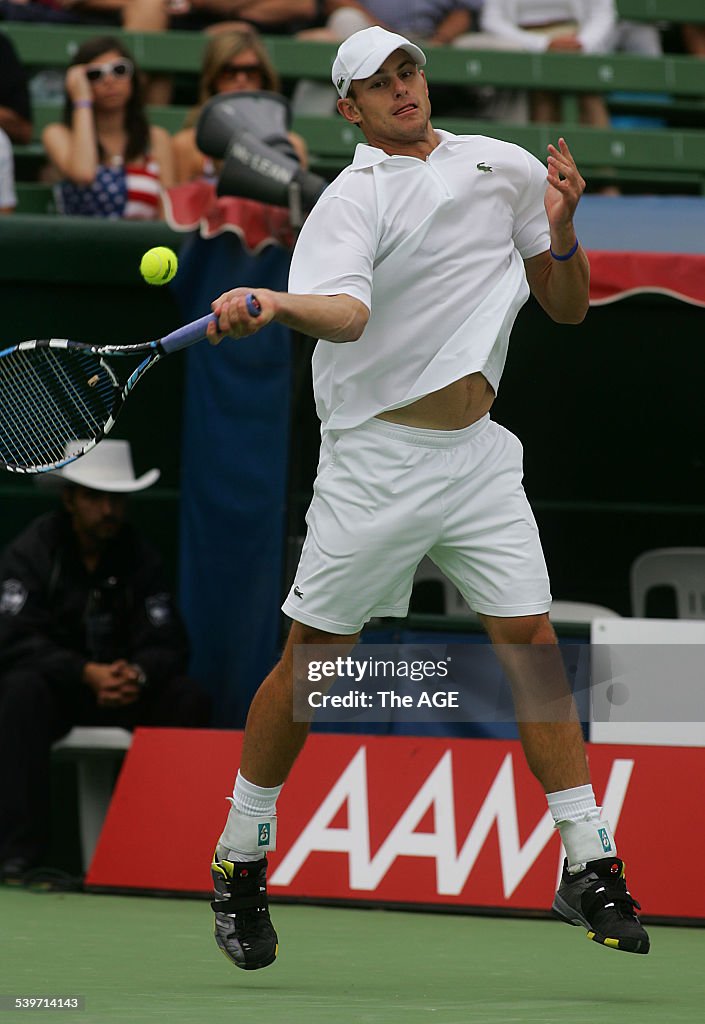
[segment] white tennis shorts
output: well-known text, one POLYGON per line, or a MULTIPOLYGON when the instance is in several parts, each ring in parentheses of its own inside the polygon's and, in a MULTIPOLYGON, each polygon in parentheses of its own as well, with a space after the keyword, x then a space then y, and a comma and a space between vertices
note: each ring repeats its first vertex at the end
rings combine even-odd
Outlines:
POLYGON ((522 446, 516 436, 486 416, 465 429, 453 431, 425 430, 373 419, 354 429, 325 434, 307 522, 308 529, 295 580, 281 609, 294 620, 333 634, 357 633, 370 618, 380 616, 402 617, 407 615, 415 569, 426 553, 459 590, 470 607, 478 613, 506 617, 546 613, 551 605, 550 585, 537 527, 522 485, 522 446))

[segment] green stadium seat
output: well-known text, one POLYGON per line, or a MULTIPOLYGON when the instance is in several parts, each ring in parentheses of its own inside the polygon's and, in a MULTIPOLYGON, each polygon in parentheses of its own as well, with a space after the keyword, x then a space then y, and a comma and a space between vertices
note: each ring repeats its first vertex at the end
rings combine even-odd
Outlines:
MULTIPOLYGON (((558 53, 533 54, 429 47, 429 74, 434 84, 469 88, 490 85, 499 88, 546 88, 567 92, 562 124, 546 126, 495 122, 434 119, 434 124, 457 132, 488 134, 518 143, 544 159, 548 142, 565 133, 578 160, 592 178, 613 178, 649 186, 672 182, 674 189, 705 193, 705 132, 701 130, 705 108, 705 62, 689 56, 647 57, 633 54, 581 55, 558 53), (574 94, 581 91, 600 92, 614 97, 618 113, 664 119, 667 125, 658 130, 640 130, 636 121, 608 131, 576 126, 574 94), (695 127, 668 127, 668 117, 676 111, 695 127)), ((120 33, 146 71, 191 74, 196 80, 206 39, 203 34, 177 31, 165 33, 120 33)), ((64 67, 80 41, 95 34, 95 26, 43 26, 5 22, 3 26, 28 68, 64 67)), ((305 137, 310 150, 312 170, 330 176, 348 162, 360 137, 354 128, 336 117, 298 117, 293 127, 305 137)), ((266 41, 282 79, 290 84, 301 78, 328 81, 336 46, 273 36, 266 41)), ((620 0, 620 14, 631 18, 705 21, 705 8, 691 0, 620 0)), ((18 181, 32 178, 44 154, 38 141, 42 127, 60 113, 56 105, 35 105, 35 142, 14 148, 18 181)), ((181 128, 189 107, 150 107, 150 117, 172 133, 181 128)), ((21 209, 43 209, 45 191, 21 188, 21 209)))
POLYGON ((679 23, 686 22, 705 22, 705 7, 700 0, 616 0, 618 12, 622 18, 640 21, 667 21, 679 23))

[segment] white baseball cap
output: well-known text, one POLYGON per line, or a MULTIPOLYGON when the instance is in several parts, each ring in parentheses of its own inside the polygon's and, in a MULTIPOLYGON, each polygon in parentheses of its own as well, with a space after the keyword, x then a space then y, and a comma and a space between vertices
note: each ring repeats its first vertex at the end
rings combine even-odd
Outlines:
MULTIPOLYGON (((142 490, 154 484, 160 477, 160 470, 154 467, 137 478, 134 469, 130 444, 125 440, 107 438, 102 440, 83 456, 61 468, 42 475, 41 482, 49 484, 51 481, 77 484, 93 490, 115 493, 127 493, 142 490)), ((78 440, 65 446, 66 456, 83 446, 86 442, 78 440)))
POLYGON ((389 55, 398 49, 405 50, 419 67, 426 64, 426 56, 420 48, 401 35, 389 31, 379 26, 373 26, 355 33, 343 42, 339 48, 332 69, 332 80, 341 99, 347 96, 351 81, 367 78, 376 73, 389 55))

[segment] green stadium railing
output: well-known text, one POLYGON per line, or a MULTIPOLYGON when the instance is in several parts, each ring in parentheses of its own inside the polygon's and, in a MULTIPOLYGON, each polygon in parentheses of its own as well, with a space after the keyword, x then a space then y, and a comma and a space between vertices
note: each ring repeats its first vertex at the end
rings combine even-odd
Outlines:
MULTIPOLYGON (((487 135, 521 145, 544 160, 547 145, 561 135, 565 135, 578 162, 584 167, 608 164, 630 170, 643 169, 662 170, 668 172, 680 170, 693 173, 705 182, 705 131, 631 131, 601 130, 575 125, 510 124, 506 123, 440 118, 434 120, 434 126, 461 134, 476 134, 487 135)), ((306 139, 311 151, 320 160, 329 160, 332 166, 339 166, 350 159, 361 136, 358 131, 341 119, 303 117, 295 119, 294 126, 306 139)))
POLYGON ((666 21, 680 23, 686 22, 705 23, 705 6, 701 0, 617 0, 617 7, 619 15, 626 19, 645 21, 666 21))
MULTIPOLYGON (((623 54, 607 55, 535 54, 429 48, 429 76, 434 84, 473 87, 485 85, 510 88, 540 87, 558 90, 570 96, 582 91, 620 94, 622 107, 630 107, 629 96, 642 95, 637 102, 656 112, 675 100, 689 109, 698 126, 705 123, 705 62, 689 56, 647 57, 623 54)), ((705 193, 705 133, 698 128, 677 128, 645 131, 629 127, 597 130, 576 125, 576 103, 566 100, 561 125, 521 125, 482 121, 453 121, 451 131, 492 135, 519 143, 543 159, 547 142, 560 134, 568 135, 581 166, 594 178, 665 186, 670 180, 677 189, 705 193)), ((147 71, 197 74, 206 38, 202 33, 177 32, 148 34, 121 33, 142 67, 147 71)), ((29 68, 63 67, 81 40, 95 35, 95 26, 40 26, 5 22, 2 29, 14 40, 21 58, 29 68)), ((309 143, 312 170, 328 175, 344 166, 360 137, 356 130, 335 116, 326 118, 299 117, 294 126, 309 143)), ((290 82, 300 77, 328 81, 335 46, 272 36, 266 40, 281 76, 290 82)), ((18 181, 35 176, 25 171, 44 157, 37 140, 43 125, 58 116, 59 108, 35 105, 35 143, 14 147, 18 181)), ((150 108, 151 119, 173 133, 182 126, 187 107, 150 108)), ((47 209, 46 191, 20 188, 20 208, 32 211, 47 209)), ((693 12, 685 3, 673 7, 689 18, 693 12)), ((649 4, 643 0, 639 8, 646 17, 649 4)), ((443 119, 433 119, 439 128, 444 126, 443 119)), ((636 0, 629 0, 636 11, 636 0)))
MULTIPOLYGON (((691 56, 648 57, 628 54, 584 55, 557 53, 538 54, 429 47, 429 75, 435 85, 472 88, 489 85, 500 88, 545 88, 558 90, 564 95, 562 120, 577 121, 576 92, 602 92, 616 111, 639 116, 657 116, 678 126, 705 124, 705 63, 691 56), (619 94, 616 105, 610 94, 619 94)), ((120 33, 145 71, 193 76, 194 88, 206 39, 202 33, 178 32, 161 33, 120 33)), ((63 67, 81 42, 95 34, 94 26, 50 26, 4 23, 2 28, 12 38, 24 63, 30 68, 63 67)), ((272 36, 266 40, 278 70, 287 84, 303 78, 328 82, 336 46, 272 36)))
MULTIPOLYGON (((705 132, 690 130, 599 130, 572 124, 544 125, 530 124, 526 125, 439 118, 434 120, 435 126, 460 134, 488 135, 521 145, 541 159, 545 159, 547 145, 562 134, 567 138, 578 163, 588 182, 613 181, 630 182, 648 187, 663 183, 680 189, 705 195, 705 132)), ((336 116, 295 118, 293 126, 306 140, 310 153, 311 169, 329 178, 351 161, 357 143, 363 140, 358 130, 336 116)), ((19 182, 17 186, 20 213, 54 212, 50 187, 45 185, 19 182)), ((169 128, 180 127, 187 108, 156 108, 150 108, 154 122, 169 128)), ((36 142, 26 146, 15 146, 18 163, 45 159, 41 144, 36 142)), ((57 107, 44 106, 37 109, 38 122, 45 123, 57 115, 57 107)))
MULTIPOLYGON (((705 97, 705 63, 689 56, 649 57, 629 54, 583 55, 556 53, 539 54, 429 47, 429 75, 435 84, 466 86, 491 85, 510 88, 548 88, 605 92, 620 90, 664 92, 674 95, 705 97)), ((181 32, 157 33, 116 33, 128 44, 140 66, 147 72, 189 72, 197 75, 207 37, 200 33, 181 32)), ((2 29, 13 41, 23 62, 29 67, 64 67, 80 43, 96 34, 95 26, 41 26, 4 22, 2 29)), ((335 48, 332 44, 307 42, 285 37, 268 37, 266 41, 280 75, 285 79, 306 78, 328 82, 335 48)))

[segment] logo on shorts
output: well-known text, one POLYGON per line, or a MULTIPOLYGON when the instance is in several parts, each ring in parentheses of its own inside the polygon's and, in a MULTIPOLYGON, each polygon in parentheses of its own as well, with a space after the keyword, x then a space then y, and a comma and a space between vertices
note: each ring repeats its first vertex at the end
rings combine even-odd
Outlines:
POLYGON ((606 853, 612 851, 612 847, 609 836, 608 831, 604 828, 598 828, 598 834, 603 847, 603 849, 606 853))
POLYGON ((303 599, 304 596, 302 591, 296 586, 294 586, 293 591, 294 595, 298 597, 299 599, 303 599))
POLYGON ((270 845, 270 825, 267 821, 262 823, 258 823, 258 847, 265 847, 270 845))
POLYGON ((493 172, 493 168, 491 166, 487 165, 482 161, 477 163, 477 169, 483 172, 493 172))

